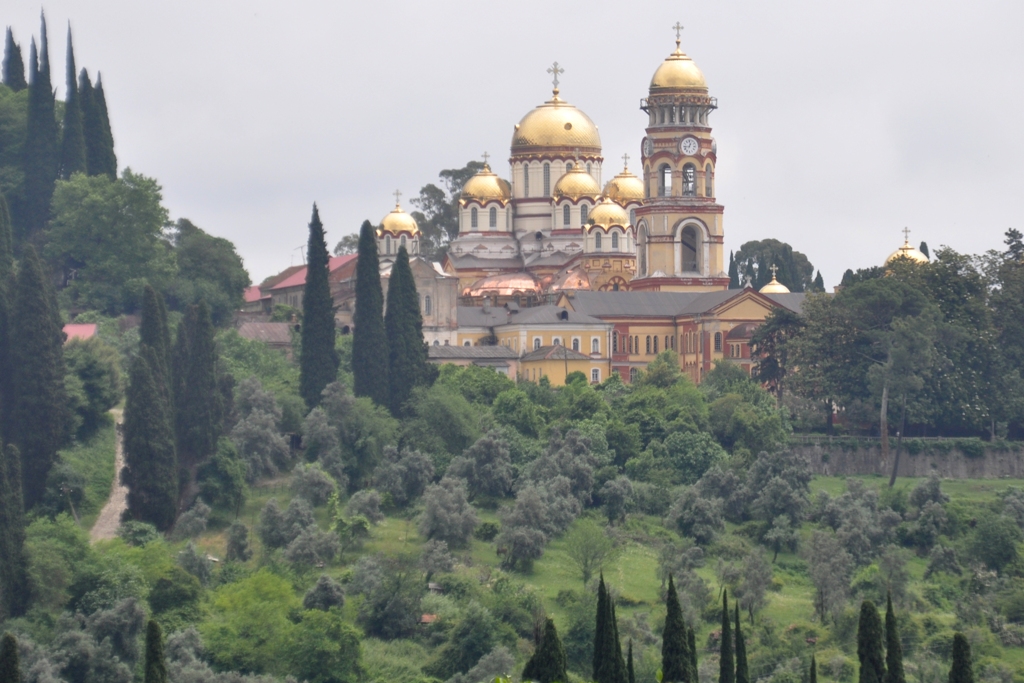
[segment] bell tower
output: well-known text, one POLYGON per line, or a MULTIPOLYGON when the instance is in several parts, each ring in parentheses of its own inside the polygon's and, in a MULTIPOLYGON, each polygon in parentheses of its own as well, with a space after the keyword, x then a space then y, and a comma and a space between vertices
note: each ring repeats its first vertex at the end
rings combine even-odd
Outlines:
POLYGON ((727 289, 729 280, 724 268, 723 206, 716 202, 714 179, 718 153, 709 123, 710 113, 717 108, 717 99, 709 96, 707 84, 700 69, 680 48, 682 26, 676 23, 676 50, 659 66, 651 80, 648 97, 641 100, 641 108, 649 117, 646 135, 640 146, 645 198, 636 212, 637 277, 628 285, 634 290, 685 291, 711 291, 727 289))

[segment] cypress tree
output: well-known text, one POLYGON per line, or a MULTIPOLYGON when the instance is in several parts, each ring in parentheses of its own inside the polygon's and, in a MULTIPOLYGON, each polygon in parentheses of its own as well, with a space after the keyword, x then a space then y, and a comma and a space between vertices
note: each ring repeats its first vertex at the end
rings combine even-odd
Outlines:
POLYGON ((13 251, 13 231, 7 204, 4 196, 0 192, 0 439, 9 439, 7 413, 11 389, 10 374, 11 370, 10 363, 10 296, 13 289, 14 266, 13 251))
POLYGON ((948 683, 974 683, 973 667, 972 666, 970 646, 968 641, 962 633, 956 633, 953 640, 952 655, 952 663, 948 679, 948 683))
POLYGON ((674 579, 670 574, 666 604, 667 610, 663 636, 662 661, 662 683, 690 683, 690 660, 687 634, 677 593, 674 584, 674 579))
POLYGON ((607 647, 607 639, 606 632, 610 630, 610 613, 607 592, 602 573, 599 580, 596 615, 595 633, 592 664, 592 677, 598 683, 607 683, 607 663, 610 659, 607 647))
POLYGON ((58 128, 55 116, 55 99, 51 82, 45 17, 42 17, 41 38, 38 60, 34 39, 30 53, 30 72, 29 97, 27 119, 27 130, 24 147, 24 190, 25 212, 23 228, 30 234, 41 230, 48 224, 51 201, 59 166, 58 128))
POLYGON ((8 204, 4 195, 0 192, 0 283, 6 284, 9 277, 13 274, 14 268, 13 239, 13 228, 8 204))
POLYGON ((613 666, 614 683, 626 683, 627 675, 626 669, 621 647, 621 640, 618 633, 616 612, 614 602, 609 598, 609 603, 611 607, 612 639, 613 638, 614 657, 612 662, 613 666))
POLYGON ((144 683, 167 683, 168 677, 164 651, 164 646, 161 628, 157 622, 151 619, 147 622, 144 679, 144 683))
POLYGON ((735 605, 735 638, 736 644, 735 648, 736 664, 736 683, 750 683, 745 646, 745 641, 742 634, 738 601, 735 605))
POLYGON ((720 644, 720 666, 719 683, 735 683, 735 668, 733 648, 733 639, 731 631, 731 624, 728 603, 727 590, 723 590, 722 625, 720 644))
POLYGON ((30 244, 26 249, 19 268, 10 325, 10 388, 7 411, 10 440, 20 451, 22 459, 23 491, 25 508, 30 509, 42 499, 47 475, 55 462, 68 428, 67 399, 64 383, 63 331, 60 325, 55 296, 34 248, 30 244))
POLYGON ((203 299, 198 305, 190 306, 178 329, 172 364, 172 390, 175 406, 174 414, 176 439, 179 467, 191 478, 196 468, 215 452, 218 438, 222 429, 222 399, 218 386, 215 334, 209 307, 203 299))
POLYGON ((734 253, 730 250, 729 270, 728 268, 729 280, 729 289, 738 289, 741 287, 738 274, 738 266, 734 257, 734 253))
POLYGON ((6 38, 2 74, 3 83, 13 91, 18 92, 28 87, 25 75, 25 69, 20 45, 14 42, 12 30, 8 27, 6 33, 6 38))
POLYGON ((887 597, 887 605, 885 621, 886 643, 886 674, 885 683, 906 683, 903 664, 903 654, 897 620, 894 612, 890 593, 887 597))
POLYGON ((0 641, 0 683, 21 683, 22 680, 21 675, 17 642, 13 635, 9 633, 5 633, 0 641))
POLYGON ((161 530, 169 528, 175 520, 178 491, 178 476, 169 403, 158 384, 159 360, 156 351, 146 344, 140 344, 139 352, 132 365, 126 392, 123 433, 124 439, 125 466, 121 479, 128 488, 128 511, 134 519, 151 523, 161 530))
POLYGON ((926 242, 923 240, 920 244, 919 249, 920 252, 930 259, 930 254, 928 246, 926 242))
POLYGON ((568 683, 565 652, 552 619, 547 617, 545 627, 541 641, 534 653, 523 669, 522 676, 523 681, 539 681, 539 683, 568 683))
POLYGON ((814 285, 815 291, 820 292, 825 292, 825 287, 822 275, 821 274, 819 269, 814 280, 814 285))
POLYGON ((62 179, 69 179, 74 172, 87 172, 87 163, 82 114, 76 78, 77 74, 74 55, 71 30, 69 24, 67 38, 66 77, 67 92, 65 99, 65 105, 59 174, 62 179))
POLYGON ((385 329, 389 346, 389 368, 391 409, 394 416, 400 415, 415 386, 426 378, 427 349, 422 332, 422 319, 418 295, 407 252, 404 247, 400 247, 389 278, 385 322, 385 329))
POLYGON ((315 203, 309 228, 307 252, 307 272, 303 300, 303 319, 301 329, 300 381, 299 393, 311 409, 319 404, 323 389, 337 378, 339 360, 335 347, 335 321, 329 283, 329 256, 325 239, 325 234, 315 203))
POLYGON ((22 616, 27 609, 29 591, 27 569, 27 558, 24 551, 25 535, 25 518, 23 504, 20 455, 16 447, 9 445, 0 450, 0 618, 22 616))
POLYGON ((857 637, 858 643, 858 656, 860 663, 859 683, 883 683, 886 675, 882 643, 882 624, 877 610, 873 602, 869 600, 864 600, 861 606, 857 637))
POLYGON ((627 670, 627 683, 636 683, 633 656, 633 643, 631 638, 628 645, 627 670))
POLYGON ((92 176, 104 174, 98 168, 100 161, 99 137, 97 133, 100 127, 95 95, 93 86, 87 70, 83 68, 79 76, 78 92, 83 128, 83 135, 86 153, 86 165, 88 175, 92 176))
POLYGON ((97 81, 91 92, 91 123, 85 130, 87 142, 87 152, 92 146, 92 154, 89 158, 89 175, 101 175, 105 174, 112 179, 117 179, 117 162, 101 74, 98 74, 97 81))
POLYGON ((690 658, 690 680, 694 683, 699 682, 697 651, 695 629, 690 628, 688 632, 688 650, 690 658))
POLYGON ((148 346, 155 354, 154 365, 151 369, 154 374, 154 379, 163 396, 170 401, 170 373, 169 369, 170 347, 170 336, 166 309, 162 295, 157 293, 153 286, 147 285, 144 290, 141 314, 141 322, 139 330, 140 345, 148 346))
POLYGON ((363 221, 360 232, 356 278, 356 308, 353 318, 354 323, 352 357, 352 366, 355 395, 370 397, 377 405, 389 407, 388 341, 385 331, 383 315, 383 297, 380 279, 379 262, 375 232, 369 221, 363 221))
POLYGON ((810 666, 809 683, 817 683, 817 674, 816 659, 814 655, 812 654, 811 662, 810 666))

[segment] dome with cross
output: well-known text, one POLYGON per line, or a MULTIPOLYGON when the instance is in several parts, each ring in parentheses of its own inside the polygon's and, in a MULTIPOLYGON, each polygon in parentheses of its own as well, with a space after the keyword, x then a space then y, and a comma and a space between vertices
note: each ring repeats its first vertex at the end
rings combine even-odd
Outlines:
POLYGON ((708 86, 703 74, 692 59, 681 51, 680 45, 681 41, 680 36, 683 27, 678 23, 673 27, 676 31, 676 50, 666 58, 653 75, 650 85, 652 95, 656 93, 687 91, 699 91, 706 94, 708 86))
MULTIPOLYGON (((604 196, 624 206, 629 203, 642 201, 645 196, 644 185, 642 180, 628 170, 625 164, 623 170, 606 183, 603 192, 604 196)), ((628 163, 629 154, 623 154, 624 162, 628 163)))
POLYGON ((886 258, 886 266, 897 259, 904 258, 916 263, 929 263, 929 258, 922 252, 909 243, 909 227, 903 230, 905 239, 904 244, 886 258))
POLYGON ((491 171, 489 165, 485 162, 483 169, 469 179, 462 188, 460 195, 460 202, 464 203, 471 200, 476 200, 483 204, 489 201, 498 201, 506 204, 511 199, 511 188, 508 182, 491 171))
POLYGON ((553 75, 553 95, 551 99, 527 113, 515 127, 511 143, 511 155, 538 155, 547 152, 569 152, 576 150, 585 156, 601 156, 601 142, 597 127, 585 113, 559 97, 558 75, 564 72, 556 62, 547 71, 553 75))
POLYGON ((415 219, 401 208, 400 203, 401 192, 396 190, 395 194, 396 200, 395 208, 381 220, 380 227, 378 234, 388 233, 394 236, 401 234, 406 234, 414 236, 418 235, 420 230, 415 219))

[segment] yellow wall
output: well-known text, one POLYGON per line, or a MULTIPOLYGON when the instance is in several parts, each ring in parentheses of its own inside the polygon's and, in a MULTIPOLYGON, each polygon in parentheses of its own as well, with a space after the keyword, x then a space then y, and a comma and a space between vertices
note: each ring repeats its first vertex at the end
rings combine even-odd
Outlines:
POLYGON ((589 382, 592 377, 592 370, 596 368, 599 372, 599 381, 603 381, 607 378, 608 368, 608 361, 586 360, 567 360, 548 359, 536 361, 524 361, 520 363, 520 376, 522 380, 537 381, 546 376, 553 386, 561 386, 565 384, 566 370, 570 373, 577 371, 584 373, 589 382))

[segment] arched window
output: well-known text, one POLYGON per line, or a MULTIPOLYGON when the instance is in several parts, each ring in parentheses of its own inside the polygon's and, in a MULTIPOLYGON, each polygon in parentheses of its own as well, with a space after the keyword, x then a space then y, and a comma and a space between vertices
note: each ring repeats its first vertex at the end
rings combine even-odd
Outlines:
POLYGON ((585 204, 581 204, 580 210, 581 212, 581 224, 586 224, 588 220, 589 214, 589 206, 585 204))
POLYGON ((602 251, 602 233, 595 229, 594 236, 594 247, 595 251, 602 251))
POLYGON ((471 210, 471 229, 478 229, 478 209, 474 206, 471 210))
POLYGON ((705 197, 714 197, 713 182, 713 171, 710 163, 705 166, 705 197))
POLYGON ((612 232, 611 237, 611 247, 612 251, 619 251, 619 234, 616 232, 612 232))
POLYGON ((696 167, 692 164, 686 164, 683 169, 682 186, 682 196, 696 196, 697 192, 696 191, 697 182, 696 175, 696 167))
POLYGON ((688 225, 682 231, 680 235, 681 261, 681 267, 684 272, 701 272, 700 263, 700 253, 702 249, 697 228, 692 225, 688 225))
POLYGON ((613 348, 612 353, 618 353, 618 334, 613 332, 612 335, 612 342, 613 348))
POLYGON ((497 227, 497 211, 496 207, 491 207, 489 210, 489 227, 493 229, 497 227))
POLYGON ((634 367, 630 369, 630 383, 634 382, 638 379, 639 372, 638 368, 634 367))
POLYGON ((538 336, 533 339, 533 349, 536 350, 540 349, 541 345, 541 340, 538 336))
POLYGON ((635 209, 630 209, 629 213, 629 217, 630 225, 635 225, 635 209))
POLYGON ((591 383, 600 383, 600 370, 594 367, 591 371, 591 383))
POLYGON ((406 235, 402 235, 400 238, 400 248, 405 249, 407 248, 407 239, 406 235))
POLYGON ((558 337, 554 337, 552 341, 552 345, 555 346, 561 346, 561 339, 558 337))
POLYGON ((424 301, 424 315, 432 315, 432 299, 430 295, 426 295, 424 301))
POLYGON ((634 346, 633 345, 633 337, 629 335, 628 340, 628 354, 632 355, 634 346))
POLYGON ((591 353, 596 354, 600 352, 600 346, 599 339, 595 337, 596 338, 592 338, 591 345, 591 353))
POLYGON ((721 332, 716 332, 714 339, 714 349, 717 353, 717 351, 722 351, 722 336, 721 332))
POLYGON ((652 339, 650 335, 646 336, 646 354, 649 355, 651 354, 652 344, 652 339))
POLYGON ((664 349, 669 351, 670 347, 670 343, 671 337, 666 335, 665 337, 664 344, 664 349))
POLYGON ((392 240, 390 236, 386 236, 385 241, 385 253, 389 256, 392 252, 392 240))
POLYGON ((640 352, 639 337, 637 334, 633 339, 634 339, 634 347, 637 354, 641 353, 640 352))
POLYGON ((580 340, 577 338, 573 338, 572 341, 572 350, 575 351, 579 352, 580 350, 580 340))
POLYGON ((529 182, 529 164, 524 162, 523 167, 523 193, 524 197, 529 197, 530 193, 529 182))
POLYGON ((572 167, 572 163, 568 162, 566 163, 565 172, 568 173, 571 171, 572 167))
POLYGON ((668 164, 664 164, 659 167, 658 176, 658 196, 664 197, 671 196, 672 182, 672 175, 671 168, 668 164))
POLYGON ((646 276, 647 272, 647 254, 646 250, 647 244, 647 238, 646 227, 642 227, 638 234, 637 245, 638 273, 642 276, 646 276))
POLYGON ((653 352, 655 355, 658 354, 659 350, 659 340, 657 336, 655 335, 653 339, 653 352))
POLYGON ((566 204, 563 208, 563 226, 569 226, 571 221, 571 210, 570 205, 566 204))
POLYGON ((586 165, 586 170, 588 174, 591 174, 592 170, 592 166, 591 163, 588 162, 586 165))
POLYGON ((550 164, 546 162, 543 166, 543 193, 545 197, 550 196, 551 192, 550 183, 550 164))

